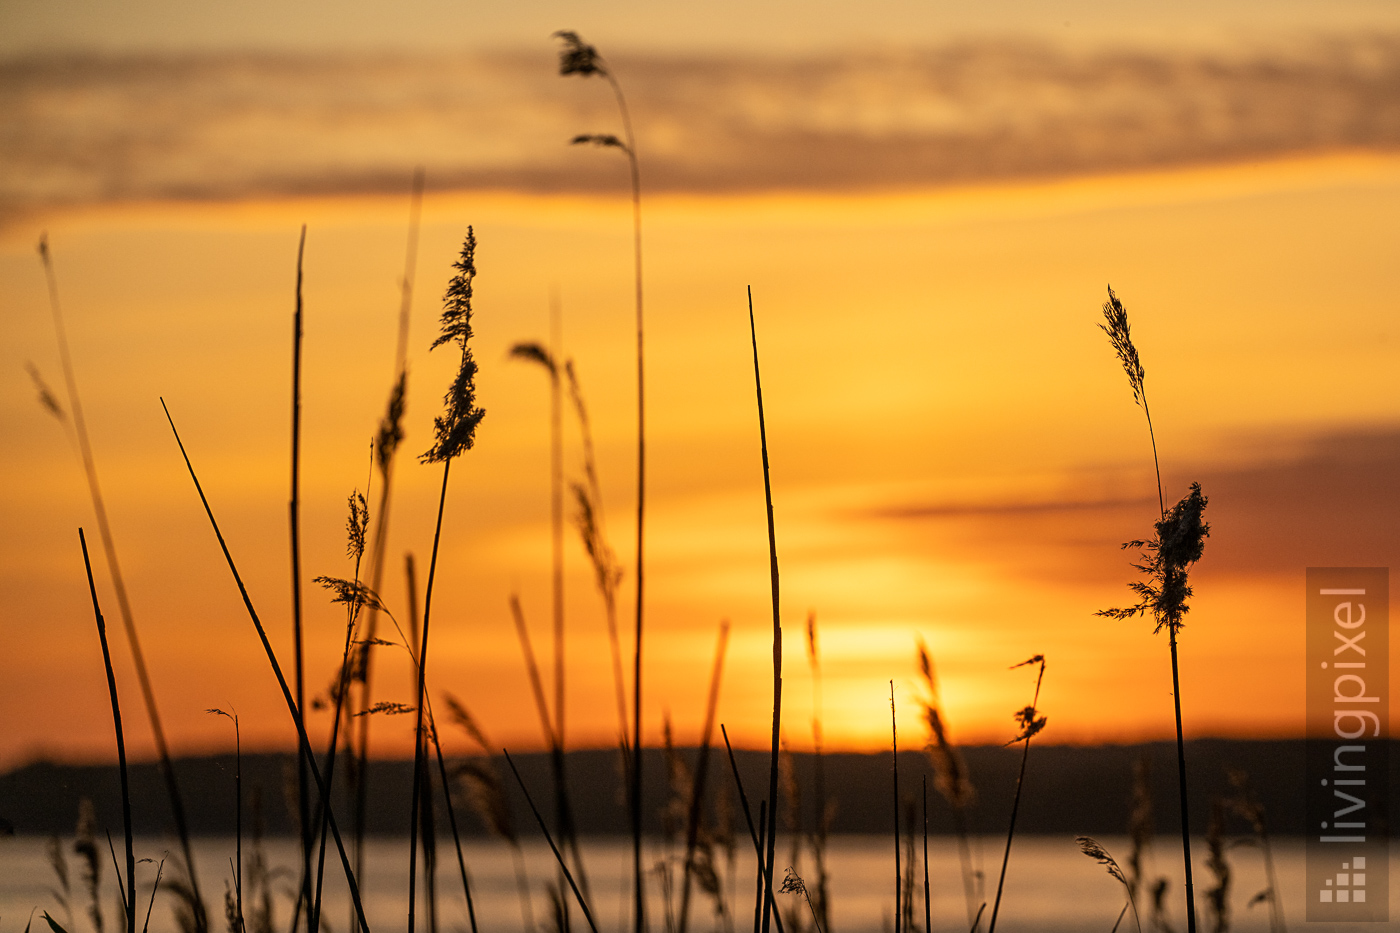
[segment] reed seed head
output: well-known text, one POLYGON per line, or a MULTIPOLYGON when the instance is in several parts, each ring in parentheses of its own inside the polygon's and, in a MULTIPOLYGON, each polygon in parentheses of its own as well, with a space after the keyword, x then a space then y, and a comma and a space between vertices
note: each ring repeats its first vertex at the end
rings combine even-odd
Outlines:
POLYGON ((357 717, 362 716, 379 714, 392 715, 398 715, 416 712, 416 707, 400 703, 387 701, 381 701, 366 709, 353 714, 357 717))
POLYGON ((406 386, 407 372, 401 372, 392 389, 385 415, 381 420, 374 446, 376 463, 381 471, 387 473, 388 467, 398 446, 404 438, 402 423, 406 407, 406 386))
POLYGON ((1169 510, 1155 525, 1156 535, 1149 541, 1134 540, 1124 544, 1123 548, 1134 547, 1143 551, 1143 561, 1133 565, 1146 579, 1132 582, 1128 585, 1140 598, 1138 603, 1128 607, 1098 611, 1097 615, 1120 619, 1151 613, 1156 622, 1154 633, 1166 627, 1173 636, 1183 627, 1192 591, 1188 581, 1188 569, 1203 555, 1204 539, 1209 536, 1209 525, 1201 518, 1209 500, 1201 491, 1199 483, 1193 483, 1188 494, 1169 510))
POLYGON ((795 893, 807 896, 807 888, 803 879, 797 873, 790 865, 785 871, 779 893, 795 893))
POLYGON ((66 421, 66 413, 54 394, 43 380, 37 368, 33 363, 26 363, 26 368, 38 394, 38 398, 41 405, 60 421, 66 421))
POLYGON ((552 379, 558 379, 559 369, 551 353, 543 346, 536 342, 522 342, 513 346, 509 354, 511 358, 535 363, 546 369, 552 379))
POLYGON ((1109 285, 1108 290, 1109 299, 1103 306, 1105 322, 1098 325, 1109 337, 1113 347, 1128 377, 1135 401, 1139 405, 1145 405, 1145 391, 1144 386, 1145 372, 1140 360, 1138 352, 1132 341, 1126 310, 1109 285))
MULTIPOLYGON (((353 581, 327 576, 317 576, 313 581, 331 592, 331 603, 342 604, 353 607, 367 607, 388 613, 378 594, 361 581, 353 581)), ((378 644, 392 644, 378 639, 372 639, 369 643, 378 644)))
POLYGON ((586 144, 590 143, 600 147, 608 147, 617 148, 630 153, 630 148, 618 136, 611 134, 578 134, 570 140, 572 145, 586 144))
POLYGON ((1127 887, 1128 881, 1122 869, 1109 853, 1091 837, 1083 836, 1077 836, 1076 840, 1082 852, 1105 867, 1109 874, 1127 887))
POLYGON ((359 560, 364 553, 368 520, 368 511, 365 497, 357 491, 353 491, 348 498, 349 514, 347 520, 347 554, 351 560, 359 560))
POLYGON ((453 266, 459 272, 450 282, 444 298, 444 307, 441 317, 441 333, 429 349, 454 341, 460 346, 462 355, 458 373, 444 398, 445 414, 434 418, 435 444, 419 458, 424 462, 446 462, 472 447, 476 428, 486 413, 476 406, 474 378, 478 369, 467 344, 471 336, 471 301, 476 270, 474 262, 476 243, 473 230, 470 226, 459 259, 453 266))
POLYGON ((560 52, 560 76, 576 74, 586 77, 593 75, 607 76, 608 73, 596 48, 584 42, 578 34, 570 30, 562 30, 554 32, 553 37, 562 41, 560 52))

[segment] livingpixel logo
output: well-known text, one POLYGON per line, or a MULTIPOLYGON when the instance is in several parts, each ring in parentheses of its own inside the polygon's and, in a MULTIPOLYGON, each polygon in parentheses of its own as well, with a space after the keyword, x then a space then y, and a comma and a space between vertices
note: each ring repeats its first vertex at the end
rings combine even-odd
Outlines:
POLYGON ((1305 849, 1308 921, 1388 921, 1389 861, 1386 805, 1389 786, 1389 711, 1388 568, 1308 568, 1307 573, 1306 621, 1307 667, 1306 816, 1309 828, 1305 849))

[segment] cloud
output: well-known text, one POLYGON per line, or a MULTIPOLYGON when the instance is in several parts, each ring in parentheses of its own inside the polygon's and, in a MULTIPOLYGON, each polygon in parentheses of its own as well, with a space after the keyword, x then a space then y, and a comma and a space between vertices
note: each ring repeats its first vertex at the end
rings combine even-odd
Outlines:
MULTIPOLYGON (((1070 52, 1023 42, 983 40, 937 48, 816 58, 638 57, 613 62, 632 103, 648 190, 700 192, 922 185, 1221 161, 1343 147, 1391 147, 1400 141, 1400 37, 1360 37, 1229 56, 1196 52, 1070 52)), ((602 82, 559 78, 551 50, 526 54, 205 54, 182 56, 49 55, 0 61, 0 216, 64 205, 159 199, 226 199, 403 191, 414 166, 424 164, 433 187, 589 192, 623 190, 625 171, 609 154, 571 149, 566 143, 575 133, 619 131, 611 97, 602 82)))
MULTIPOLYGON (((1224 467, 1205 464, 1164 477, 1169 503, 1193 481, 1199 481, 1209 500, 1206 516, 1212 532, 1197 572, 1198 576, 1298 577, 1310 566, 1400 566, 1400 489, 1393 479, 1400 474, 1400 428, 1352 428, 1286 440, 1294 453, 1259 455, 1242 465, 1224 467)), ((1035 502, 908 503, 873 511, 869 516, 916 526, 935 523, 953 531, 964 554, 1006 565, 1010 573, 1038 581, 1089 582, 1128 577, 1131 572, 1118 545, 1129 538, 1150 536, 1157 499, 1086 495, 1073 487, 1063 496, 1035 502)), ((1279 444, 1260 445, 1278 451, 1279 444)))

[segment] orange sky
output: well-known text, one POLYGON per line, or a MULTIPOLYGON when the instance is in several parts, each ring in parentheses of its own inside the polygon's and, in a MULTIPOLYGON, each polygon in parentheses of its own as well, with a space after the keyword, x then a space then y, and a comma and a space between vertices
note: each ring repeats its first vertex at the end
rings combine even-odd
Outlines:
MULTIPOLYGON (((843 192, 652 196, 646 202, 650 474, 645 730, 656 741, 668 712, 681 742, 696 739, 717 622, 734 622, 719 716, 740 743, 763 743, 769 714, 766 542, 744 290, 753 286, 764 373, 787 644, 786 730, 795 748, 810 741, 811 691, 800 627, 810 609, 820 624, 827 738, 833 745, 866 749, 886 742, 888 680, 895 680, 904 734, 917 742, 915 639, 925 638, 938 665, 947 717, 962 741, 1005 741, 1034 680, 1009 666, 1039 652, 1049 661, 1042 701, 1052 742, 1125 741, 1168 736, 1172 721, 1166 643, 1145 623, 1109 623, 1093 611, 1126 601, 1130 569, 1116 542, 1147 533, 1155 510, 1145 425, 1097 321, 1108 281, 1127 305, 1144 361, 1169 498, 1202 481, 1213 526, 1182 646, 1183 709, 1188 735, 1292 735, 1302 724, 1302 572, 1307 565, 1391 565, 1397 501, 1387 480, 1400 464, 1400 337, 1393 328, 1400 156, 1359 152, 1047 181, 843 192)), ((166 724, 177 752, 222 747, 229 737, 207 707, 237 708, 248 745, 287 744, 287 716, 161 414, 157 396, 168 401, 259 610, 288 658, 287 493, 289 342, 297 227, 306 221, 305 575, 343 575, 344 496, 366 481, 366 445, 387 396, 407 211, 406 196, 75 209, 15 222, 0 233, 0 387, 7 442, 0 463, 0 602, 7 647, 0 665, 0 761, 108 755, 111 722, 74 529, 95 528, 76 456, 60 425, 37 405, 23 365, 31 360, 57 390, 62 382, 34 243, 45 228, 54 249, 77 372, 119 550, 166 724)), ((421 451, 454 361, 428 352, 441 293, 468 223, 479 238, 474 349, 486 418, 449 491, 430 680, 464 700, 502 744, 540 744, 506 598, 519 592, 541 657, 548 657, 547 396, 540 372, 505 358, 514 341, 545 338, 549 291, 559 289, 567 354, 577 361, 595 421, 612 543, 631 568, 630 228, 626 201, 604 197, 440 192, 426 201, 413 326, 407 453, 421 451)), ((580 547, 569 536, 568 579, 571 742, 608 744, 614 719, 602 613, 580 547)), ((402 554, 427 562, 439 473, 405 461, 398 475, 385 600, 403 608, 402 554)), ((342 632, 338 610, 307 592, 311 685, 329 682, 342 632)), ((124 641, 113 641, 133 747, 150 752, 124 641)), ((383 720, 379 750, 403 753, 411 725, 383 720)), ((381 669, 386 699, 408 698, 408 666, 381 669)), ((565 463, 576 474, 580 456, 572 433, 565 463)), ((116 604, 104 582, 99 591, 114 625, 116 604)))

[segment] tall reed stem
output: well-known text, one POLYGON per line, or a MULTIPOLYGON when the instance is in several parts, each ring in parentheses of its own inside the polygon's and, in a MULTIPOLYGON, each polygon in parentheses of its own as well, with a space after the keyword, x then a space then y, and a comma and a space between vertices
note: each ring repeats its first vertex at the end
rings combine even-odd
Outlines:
POLYGON ((1040 666, 1032 705, 1024 711, 1026 717, 1023 724, 1025 732, 1023 739, 1025 743, 1008 831, 1008 835, 988 932, 994 933, 1013 839, 1031 741, 1037 729, 1035 715, 1038 705, 1038 698, 1045 667, 1043 658, 1038 656, 1028 663, 1039 660, 1040 666))
MULTIPOLYGON (((294 663, 295 702, 298 710, 304 710, 304 651, 300 559, 300 510, 299 487, 301 405, 301 372, 303 329, 303 264, 306 227, 302 225, 297 256, 293 344, 291 443, 291 466, 289 511, 294 663)), ((308 914, 307 933, 319 933, 312 924, 311 853, 312 847, 307 768, 305 758, 298 757, 298 814, 301 840, 302 870, 301 902, 308 914)))
POLYGON ((126 890, 124 901, 127 933, 135 933, 135 860, 134 855, 129 781, 123 728, 116 684, 106 633, 105 622, 100 609, 84 534, 79 527, 79 536, 104 662, 111 703, 119 762, 125 844, 126 876, 125 880, 126 890))
POLYGON ((38 248, 45 273, 57 343, 81 458, 107 562, 148 719, 150 723, 178 837, 192 897, 196 933, 207 933, 207 913, 200 893, 183 801, 120 567, 86 427, 60 306, 56 274, 45 234, 41 239, 38 248))
POLYGON ((774 868, 781 718, 782 635, 779 608, 779 570, 776 546, 770 470, 753 308, 751 286, 748 290, 748 299, 764 481, 770 566, 770 581, 773 633, 773 707, 766 837, 766 856, 762 865, 764 897, 762 914, 761 933, 768 933, 773 905, 773 872, 774 868))
POLYGON ((692 875, 694 868, 694 853, 698 840, 710 749, 718 704, 720 685, 729 634, 729 621, 725 620, 721 623, 712 671, 706 709, 706 716, 702 732, 702 741, 698 756, 688 812, 686 846, 678 933, 685 933, 687 927, 692 875))
POLYGON ((415 933, 416 871, 420 798, 423 775, 424 748, 423 744, 424 702, 426 691, 427 652, 429 640, 429 629, 432 599, 451 460, 445 462, 424 604, 422 634, 418 657, 418 678, 416 707, 414 776, 413 781, 410 824, 409 896, 408 913, 408 933, 415 933))
POLYGON ((895 882, 895 906, 894 933, 900 933, 903 910, 901 859, 900 842, 900 810, 898 772, 898 753, 896 711, 893 681, 890 680, 890 696, 892 739, 892 784, 894 819, 895 882))

